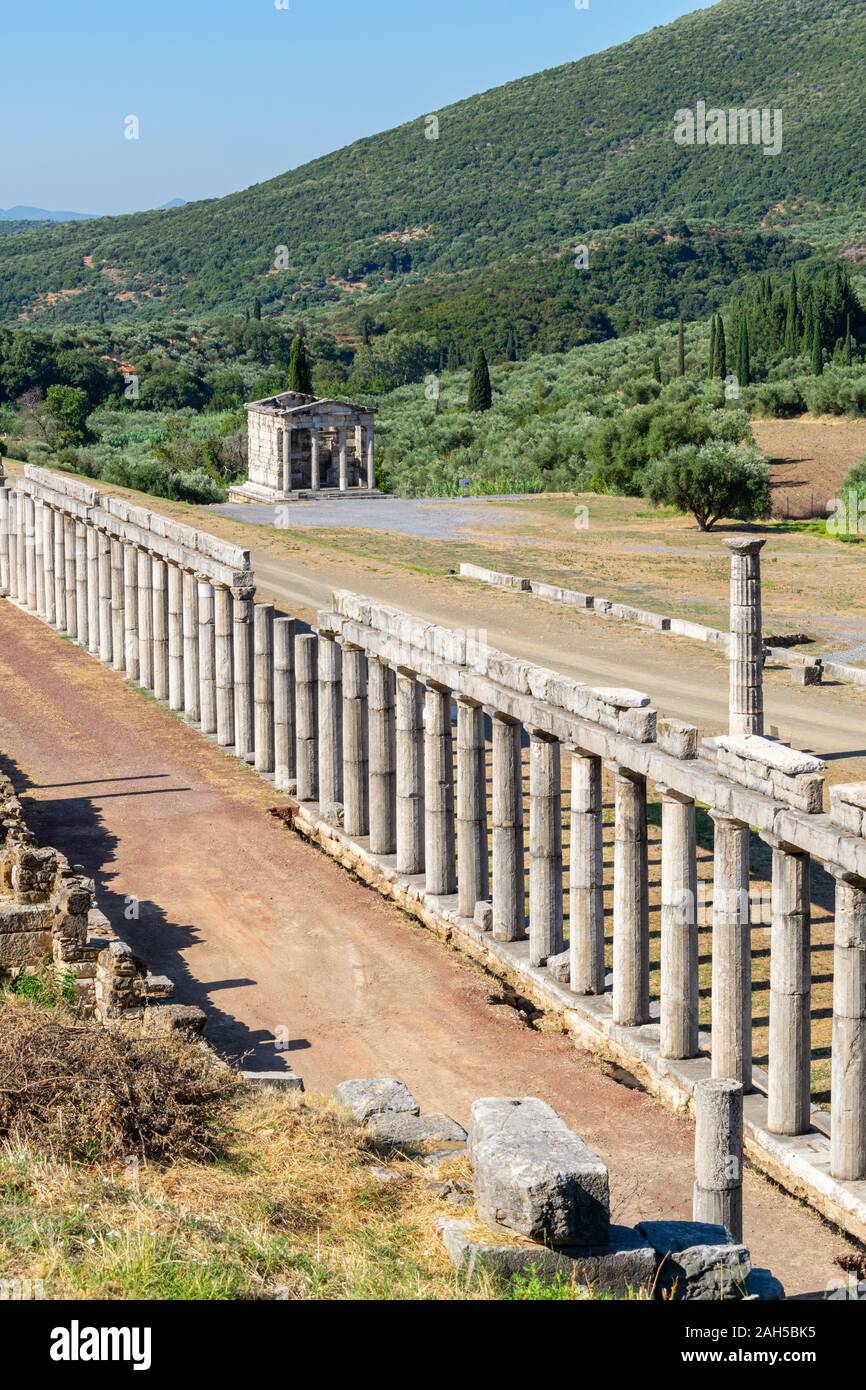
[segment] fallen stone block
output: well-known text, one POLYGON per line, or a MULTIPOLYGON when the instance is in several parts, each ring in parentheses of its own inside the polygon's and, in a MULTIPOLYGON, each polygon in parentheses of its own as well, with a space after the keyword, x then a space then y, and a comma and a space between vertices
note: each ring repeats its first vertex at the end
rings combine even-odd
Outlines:
POLYGON ((673 719, 662 719, 657 721, 657 740, 660 750, 681 759, 695 759, 697 755, 697 728, 679 720, 673 719))
POLYGON ((866 781, 833 786, 830 790, 830 818, 833 823, 854 834, 862 837, 866 831, 866 781))
POLYGON ((483 932, 492 931, 493 923, 493 910, 492 903, 486 900, 480 900, 475 904, 474 917, 475 925, 479 927, 483 932))
POLYGON ((746 1246, 734 1242, 724 1227, 689 1221, 650 1221, 637 1224, 637 1230, 655 1249, 660 1262, 656 1288, 659 1295, 664 1294, 677 1300, 694 1301, 729 1300, 744 1297, 751 1268, 750 1254, 746 1246))
POLYGON ((303 1079, 296 1073, 289 1069, 282 1071, 256 1072, 252 1071, 242 1071, 241 1076, 244 1083, 259 1089, 282 1091, 292 1090, 303 1091, 304 1087, 303 1079))
POLYGON ((481 1237, 469 1222, 444 1218, 440 1223, 444 1244, 454 1267, 468 1278, 480 1272, 494 1273, 503 1278, 532 1275, 551 1280, 561 1273, 578 1285, 622 1296, 629 1290, 651 1285, 655 1274, 657 1259, 654 1249, 630 1227, 610 1226, 607 1246, 598 1249, 574 1248, 554 1249, 527 1241, 499 1244, 481 1237))
POLYGON ((782 1283, 767 1269, 760 1268, 752 1270, 746 1281, 746 1287, 745 1299, 760 1301, 785 1301, 785 1292, 782 1283))
POLYGON ((365 1126, 373 1138, 391 1145, 412 1145, 433 1142, 439 1143, 450 1142, 464 1144, 467 1139, 467 1133, 460 1125, 443 1112, 423 1116, 400 1112, 386 1112, 370 1114, 365 1126))
POLYGON ((608 1169, 547 1103, 538 1098, 491 1097, 474 1101, 470 1112, 469 1149, 479 1218, 488 1223, 504 1226, 531 1239, 555 1245, 607 1246, 610 1216, 608 1169))
POLYGON ((161 1004, 144 1009, 143 1023, 147 1030, 159 1034, 181 1033, 198 1037, 204 1033, 207 1021, 206 1013, 196 1005, 161 1004))
POLYGON ((334 1091, 335 1099, 352 1113, 357 1120, 366 1121, 373 1115, 389 1113, 399 1113, 417 1116, 420 1112, 420 1106, 404 1083, 393 1079, 376 1078, 372 1079, 352 1079, 339 1084, 334 1091))
POLYGON ((821 685, 823 680, 823 662, 819 661, 793 665, 791 669, 791 679, 793 684, 805 687, 821 685))
POLYGON ((559 983, 570 984, 570 950, 566 950, 547 959, 547 970, 549 975, 559 983))

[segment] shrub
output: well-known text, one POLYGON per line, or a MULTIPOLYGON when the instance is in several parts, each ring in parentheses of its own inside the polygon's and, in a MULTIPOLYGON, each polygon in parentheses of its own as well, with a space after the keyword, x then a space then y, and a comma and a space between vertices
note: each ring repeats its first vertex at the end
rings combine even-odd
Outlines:
POLYGON ((767 382, 755 389, 752 398, 752 407, 755 414, 762 417, 791 418, 803 414, 806 409, 806 402, 796 381, 791 381, 767 382))
POLYGON ((726 441, 711 441, 701 446, 686 445, 649 465, 644 480, 644 495, 655 505, 669 505, 684 513, 692 513, 702 531, 708 530, 723 517, 746 521, 768 516, 770 511, 769 470, 763 457, 755 447, 744 451, 726 441))

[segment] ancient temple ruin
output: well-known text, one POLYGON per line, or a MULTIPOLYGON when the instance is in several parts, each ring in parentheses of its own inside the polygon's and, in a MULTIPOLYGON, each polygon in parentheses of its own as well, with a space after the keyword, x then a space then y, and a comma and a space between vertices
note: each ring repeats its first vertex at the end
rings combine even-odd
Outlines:
POLYGON ((348 402, 287 391, 246 405, 248 417, 248 480, 230 491, 232 501, 271 502, 321 494, 363 496, 376 492, 374 411, 348 402))

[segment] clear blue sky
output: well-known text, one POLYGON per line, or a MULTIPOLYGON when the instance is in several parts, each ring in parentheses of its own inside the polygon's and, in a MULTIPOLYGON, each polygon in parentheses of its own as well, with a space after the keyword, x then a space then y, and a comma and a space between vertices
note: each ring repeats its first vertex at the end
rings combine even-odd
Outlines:
POLYGON ((288 10, 268 0, 13 0, 0 23, 3 63, 0 135, 0 208, 21 204, 61 210, 116 213, 157 206, 176 196, 192 201, 244 188, 367 135, 378 132, 509 80, 595 52, 709 4, 711 0, 589 0, 589 10, 577 10, 574 0, 288 0, 288 10), (122 122, 130 114, 140 118, 140 140, 125 140, 122 122))

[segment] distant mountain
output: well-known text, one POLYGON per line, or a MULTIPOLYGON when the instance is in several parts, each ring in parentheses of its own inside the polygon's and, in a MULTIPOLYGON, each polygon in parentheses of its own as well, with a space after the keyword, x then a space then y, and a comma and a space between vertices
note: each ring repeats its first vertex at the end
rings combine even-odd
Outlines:
POLYGON ((856 237, 865 222, 866 144, 862 138, 862 94, 866 55, 866 3, 862 0, 724 0, 608 51, 502 86, 375 136, 236 194, 177 207, 169 219, 155 211, 11 234, 0 241, 0 319, 50 323, 251 310, 257 296, 266 315, 285 313, 295 319, 315 306, 348 306, 359 319, 367 294, 432 282, 459 272, 496 272, 518 260, 527 269, 541 258, 575 256, 575 247, 612 228, 642 227, 670 232, 674 254, 683 224, 754 234, 790 229, 838 246, 856 237), (709 108, 764 108, 782 112, 781 149, 676 142, 676 112, 709 108))
POLYGON ((89 220, 98 215, 85 213, 64 211, 54 211, 33 207, 19 205, 8 209, 0 209, 0 220, 21 221, 70 222, 89 220))
POLYGON ((162 211, 180 207, 186 206, 186 200, 179 198, 174 198, 160 206, 157 210, 162 211))

